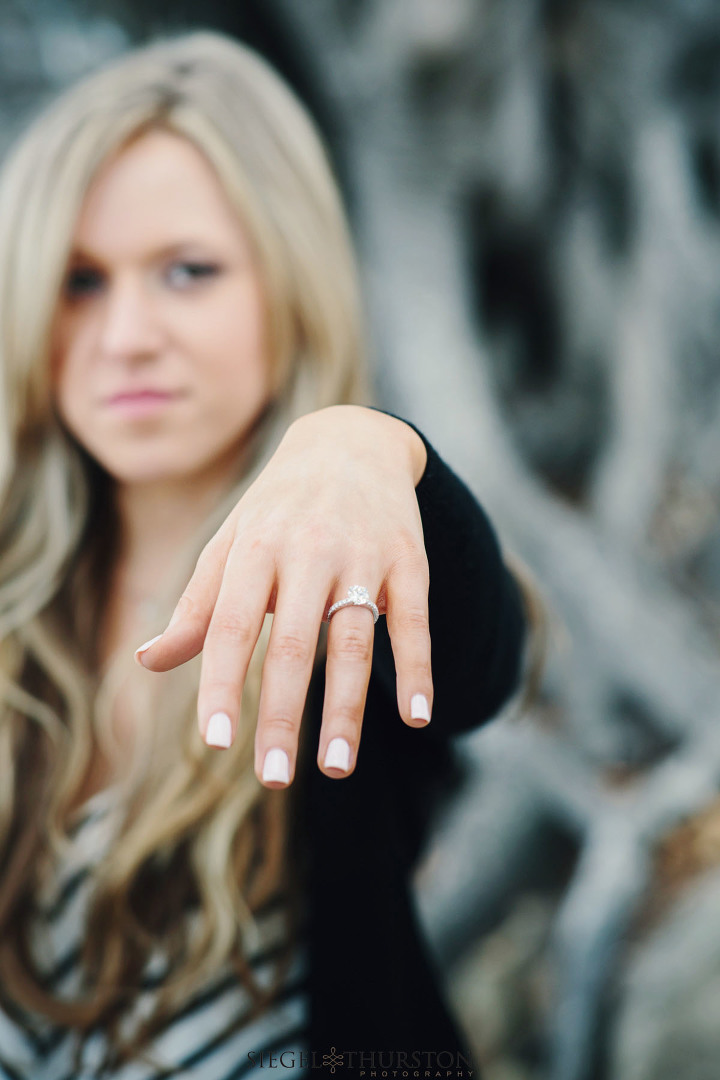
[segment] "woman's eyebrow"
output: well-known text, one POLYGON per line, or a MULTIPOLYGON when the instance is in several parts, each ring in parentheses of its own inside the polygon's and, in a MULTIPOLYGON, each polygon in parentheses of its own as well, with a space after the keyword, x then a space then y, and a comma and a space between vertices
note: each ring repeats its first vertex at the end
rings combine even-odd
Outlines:
MULTIPOLYGON (((143 261, 151 262, 190 250, 202 249, 206 251, 211 247, 216 246, 211 244, 206 240, 189 238, 174 242, 150 250, 144 254, 143 261)), ((69 258, 77 261, 84 260, 101 264, 105 261, 102 256, 82 246, 78 245, 72 248, 69 258)))

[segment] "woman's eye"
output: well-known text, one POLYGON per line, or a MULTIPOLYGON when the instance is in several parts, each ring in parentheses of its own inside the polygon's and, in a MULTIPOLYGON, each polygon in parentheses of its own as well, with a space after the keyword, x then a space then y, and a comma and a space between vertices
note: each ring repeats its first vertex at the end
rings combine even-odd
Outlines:
POLYGON ((89 268, 78 267, 70 271, 66 278, 64 285, 64 293, 68 298, 73 298, 86 295, 95 291, 99 288, 102 282, 102 275, 96 270, 89 268))
POLYGON ((174 286, 184 287, 200 280, 214 276, 219 272, 219 268, 216 264, 197 262, 179 262, 171 265, 167 272, 168 281, 174 286))

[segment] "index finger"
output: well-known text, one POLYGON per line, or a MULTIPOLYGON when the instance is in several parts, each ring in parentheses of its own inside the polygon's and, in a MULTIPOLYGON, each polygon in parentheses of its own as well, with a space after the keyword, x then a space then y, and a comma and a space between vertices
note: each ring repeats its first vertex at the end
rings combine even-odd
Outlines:
POLYGON ((224 528, 214 535, 199 555, 193 574, 179 599, 169 622, 164 631, 138 647, 133 655, 140 665, 151 670, 166 671, 190 660, 202 650, 206 633, 220 589, 229 551, 233 542, 233 532, 224 528))
POLYGON ((228 747, 234 740, 241 711, 243 689, 249 665, 263 625, 275 579, 275 565, 258 546, 250 547, 237 538, 229 552, 220 588, 204 639, 198 698, 198 720, 201 734, 209 745, 228 747))

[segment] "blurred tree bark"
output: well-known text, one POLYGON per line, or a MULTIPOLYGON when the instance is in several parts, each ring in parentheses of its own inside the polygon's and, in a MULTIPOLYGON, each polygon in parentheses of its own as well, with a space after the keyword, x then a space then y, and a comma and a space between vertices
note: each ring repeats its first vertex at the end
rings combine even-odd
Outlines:
MULTIPOLYGON (((516 1059, 517 1077, 596 1078, 604 1003, 624 935, 654 878, 654 851, 669 829, 709 804, 720 784, 720 515, 720 11, 712 0, 306 0, 268 0, 231 7, 215 0, 203 6, 202 24, 237 34, 265 52, 307 101, 322 125, 350 200, 375 340, 377 389, 388 406, 417 423, 489 508, 505 542, 538 575, 552 617, 551 654, 541 698, 521 722, 510 716, 457 743, 469 777, 418 875, 418 903, 441 961, 456 964, 481 932, 499 931, 514 896, 533 889, 559 899, 548 937, 551 973, 545 1049, 516 1059)), ((147 34, 198 25, 191 6, 104 0, 90 17, 71 4, 35 8, 17 0, 0 13, 0 79, 9 105, 0 110, 4 140, 42 95, 147 34)), ((503 1077, 501 1051, 472 1030, 491 1079, 503 1077)), ((467 1023, 484 1016, 479 998, 465 1000, 467 1023)), ((672 950, 667 949, 657 971, 672 980, 672 950)), ((613 1080, 632 1080, 625 1064, 613 1080)))

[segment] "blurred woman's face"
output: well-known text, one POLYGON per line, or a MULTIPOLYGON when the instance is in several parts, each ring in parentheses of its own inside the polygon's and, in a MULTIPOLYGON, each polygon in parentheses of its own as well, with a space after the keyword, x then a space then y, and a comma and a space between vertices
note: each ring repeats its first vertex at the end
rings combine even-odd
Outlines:
POLYGON ((270 372, 266 352, 263 296, 246 235, 207 159, 188 141, 169 132, 152 131, 127 146, 103 168, 89 190, 75 229, 72 252, 52 330, 52 369, 55 403, 62 421, 87 451, 119 481, 128 483, 187 478, 215 480, 231 470, 247 432, 270 395, 270 372))

